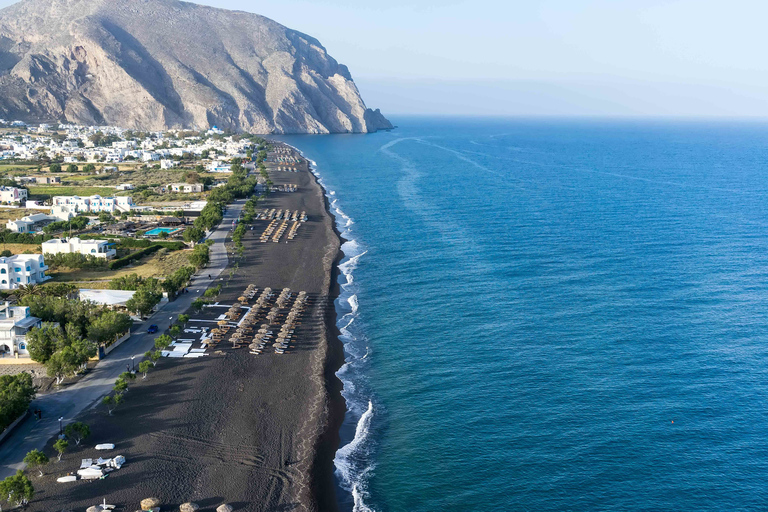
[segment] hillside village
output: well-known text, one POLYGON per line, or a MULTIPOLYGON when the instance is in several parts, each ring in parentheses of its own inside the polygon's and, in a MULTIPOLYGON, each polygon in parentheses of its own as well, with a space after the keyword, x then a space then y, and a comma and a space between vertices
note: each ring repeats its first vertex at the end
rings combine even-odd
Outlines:
MULTIPOLYGON (((149 314, 158 303, 182 292, 188 278, 208 262, 208 244, 203 243, 207 234, 219 224, 228 203, 237 198, 250 198, 245 207, 245 219, 253 219, 258 195, 268 193, 272 185, 266 170, 268 144, 263 139, 248 135, 228 135, 214 127, 203 132, 176 131, 139 133, 106 126, 47 125, 32 126, 0 120, 0 221, 0 293, 14 301, 37 293, 33 288, 51 281, 57 296, 87 298, 97 306, 124 312, 137 320, 149 314)), ((30 314, 30 308, 0 307, 0 356, 29 357, 25 339, 29 330, 40 327, 40 319, 30 314)), ((281 152, 269 164, 274 167, 290 165, 281 152)))

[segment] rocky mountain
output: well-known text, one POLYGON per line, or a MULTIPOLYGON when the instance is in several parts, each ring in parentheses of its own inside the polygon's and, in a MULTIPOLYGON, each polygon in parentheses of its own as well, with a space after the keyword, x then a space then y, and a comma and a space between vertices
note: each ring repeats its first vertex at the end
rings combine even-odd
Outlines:
POLYGON ((346 66, 337 63, 317 40, 256 14, 218 9, 174 0, 24 0, 0 11, 0 117, 36 121, 65 121, 81 124, 106 124, 136 129, 205 128, 210 126, 261 133, 318 133, 369 132, 392 127, 378 110, 367 109, 346 66))

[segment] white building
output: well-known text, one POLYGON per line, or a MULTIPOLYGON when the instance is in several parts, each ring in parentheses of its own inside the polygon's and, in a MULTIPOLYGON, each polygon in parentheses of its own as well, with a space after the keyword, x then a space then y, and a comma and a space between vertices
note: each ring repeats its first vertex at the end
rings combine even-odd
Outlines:
POLYGON ((122 191, 132 190, 135 188, 133 184, 128 183, 124 183, 117 186, 116 187, 117 190, 122 191))
POLYGON ((116 256, 116 250, 110 247, 110 242, 106 240, 82 240, 76 237, 68 239, 52 239, 42 243, 42 249, 43 255, 52 254, 62 254, 77 253, 85 255, 91 255, 100 258, 110 259, 116 256))
POLYGON ((55 217, 40 213, 27 216, 22 218, 7 222, 6 227, 9 230, 20 233, 33 233, 40 230, 46 225, 59 220, 55 217))
POLYGON ((175 167, 179 164, 175 160, 164 159, 160 161, 160 165, 161 169, 170 169, 175 167))
POLYGON ((191 184, 185 183, 172 183, 167 186, 167 191, 186 193, 198 193, 204 191, 204 185, 200 183, 191 184))
POLYGON ((6 301, 4 305, 0 305, 0 351, 3 355, 18 356, 29 356, 26 340, 26 335, 31 328, 40 328, 42 325, 41 319, 31 316, 29 308, 20 306, 12 307, 6 301))
POLYGON ((0 289, 9 290, 17 289, 20 285, 40 284, 50 279, 50 276, 46 276, 45 272, 48 268, 44 261, 43 254, 22 254, 9 257, 0 257, 0 289))
POLYGON ((114 213, 115 211, 122 212, 129 212, 134 205, 131 196, 102 197, 98 195, 94 195, 86 198, 82 198, 78 196, 54 196, 52 202, 53 206, 68 206, 72 207, 78 212, 103 212, 114 213))
POLYGON ((217 172, 224 173, 231 172, 231 165, 222 163, 221 161, 213 161, 209 166, 208 170, 211 172, 217 172))
POLYGON ((53 206, 51 209, 51 216, 56 217, 57 221, 68 221, 77 216, 77 211, 74 207, 65 205, 60 205, 58 206, 53 206))
POLYGON ((13 187, 0 186, 0 202, 5 203, 19 203, 23 202, 27 200, 28 194, 27 190, 13 187))

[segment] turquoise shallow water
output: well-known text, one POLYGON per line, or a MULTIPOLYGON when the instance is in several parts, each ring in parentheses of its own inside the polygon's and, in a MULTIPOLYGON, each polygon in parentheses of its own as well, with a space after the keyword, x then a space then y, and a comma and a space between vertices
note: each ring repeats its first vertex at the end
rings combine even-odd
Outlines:
POLYGON ((365 136, 283 137, 315 161, 348 243, 338 307, 348 363, 340 372, 349 408, 336 468, 344 509, 402 511, 529 510, 533 511, 660 510, 754 510, 768 508, 768 323, 768 235, 768 126, 759 124, 437 119, 397 119, 398 130, 365 136))

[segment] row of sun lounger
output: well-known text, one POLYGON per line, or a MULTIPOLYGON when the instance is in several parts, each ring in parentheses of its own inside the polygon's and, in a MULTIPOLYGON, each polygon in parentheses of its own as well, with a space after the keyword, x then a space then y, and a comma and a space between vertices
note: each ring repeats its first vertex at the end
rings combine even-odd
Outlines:
MULTIPOLYGON (((289 304, 293 294, 290 289, 286 288, 281 291, 276 301, 275 305, 270 311, 266 318, 267 323, 263 324, 249 346, 252 354, 256 355, 262 353, 268 343, 272 341, 273 333, 270 326, 277 322, 281 309, 285 309, 289 304)), ((287 315, 280 330, 277 335, 273 346, 275 353, 282 354, 289 348, 292 340, 299 315, 303 312, 306 299, 306 292, 298 292, 298 294, 291 309, 287 315)))
POLYGON ((280 163, 284 163, 295 164, 300 163, 301 160, 299 158, 292 156, 276 156, 273 161, 280 163))

